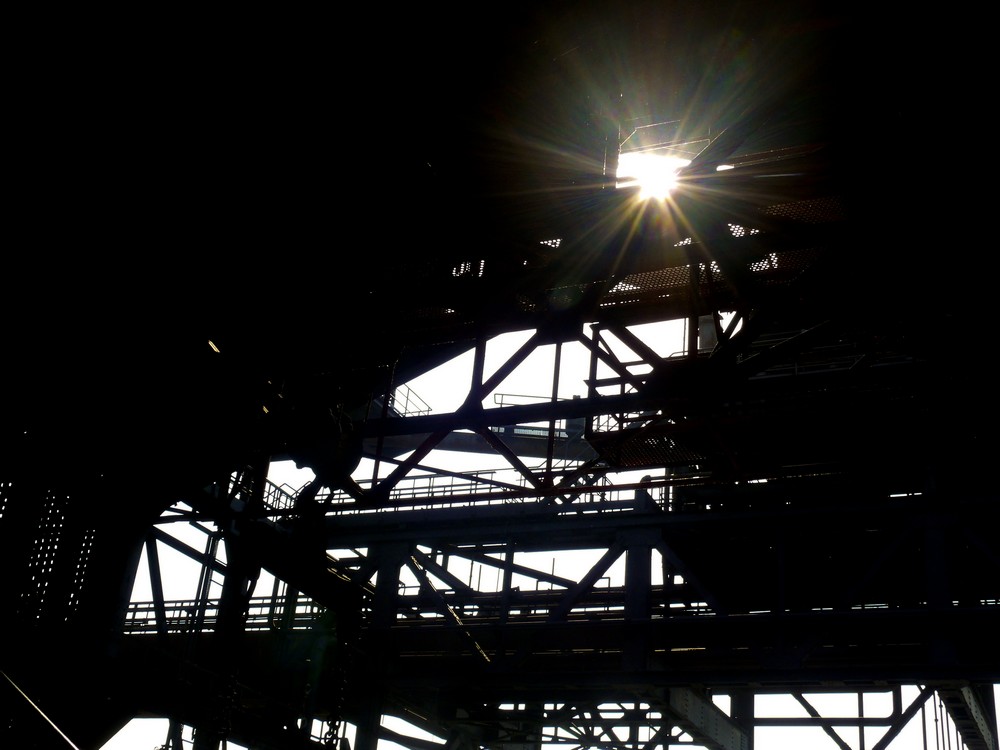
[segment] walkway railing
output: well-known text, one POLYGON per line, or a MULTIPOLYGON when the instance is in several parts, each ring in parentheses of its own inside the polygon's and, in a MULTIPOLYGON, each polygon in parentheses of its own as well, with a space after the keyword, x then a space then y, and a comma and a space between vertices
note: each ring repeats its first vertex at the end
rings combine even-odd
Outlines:
MULTIPOLYGON (((369 513, 419 509, 423 507, 445 507, 476 506, 522 502, 525 493, 538 490, 529 485, 524 476, 510 470, 488 470, 468 473, 460 476, 448 474, 426 474, 406 477, 393 487, 389 494, 388 502, 376 508, 359 507, 357 501, 344 491, 323 489, 315 499, 326 505, 330 513, 369 513)), ((603 476, 590 484, 576 484, 553 496, 564 494, 594 502, 624 505, 634 497, 634 488, 627 485, 623 488, 617 488, 603 476)), ((299 490, 284 485, 279 486, 269 483, 264 499, 266 507, 277 514, 292 512, 295 506, 295 497, 299 490)), ((365 490, 373 485, 371 480, 362 480, 357 483, 365 490)))
MULTIPOLYGON (((300 630, 310 629, 324 611, 322 606, 307 598, 299 598, 290 612, 287 600, 271 597, 257 597, 250 600, 245 626, 245 631, 300 630)), ((214 631, 219 617, 220 599, 209 599, 204 601, 192 600, 167 601, 163 603, 165 616, 163 626, 166 633, 186 633, 214 631)), ((132 602, 129 606, 124 627, 125 634, 157 633, 158 627, 155 602, 132 602)))

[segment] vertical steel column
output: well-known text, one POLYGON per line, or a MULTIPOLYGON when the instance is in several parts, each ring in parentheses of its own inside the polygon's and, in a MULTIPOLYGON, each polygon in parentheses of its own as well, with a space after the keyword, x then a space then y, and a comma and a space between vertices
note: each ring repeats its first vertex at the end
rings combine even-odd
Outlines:
MULTIPOLYGON (((948 559, 946 534, 949 520, 946 514, 940 508, 945 499, 938 487, 933 487, 925 496, 924 516, 925 564, 927 586, 926 595, 927 608, 933 615, 950 609, 953 598, 948 568, 948 559)), ((937 665, 950 665, 956 660, 956 644, 944 634, 934 633, 930 637, 931 643, 930 659, 937 665)))
POLYGON ((183 726, 181 722, 171 719, 168 728, 168 735, 167 748, 170 750, 183 750, 183 741, 182 732, 183 726))
POLYGON ((695 252, 689 249, 688 254, 689 266, 689 277, 691 297, 691 309, 686 321, 687 327, 687 356, 695 359, 698 355, 699 318, 697 304, 700 297, 700 279, 701 263, 696 258, 695 252))
MULTIPOLYGON (((254 550, 250 549, 241 534, 242 513, 262 506, 267 464, 263 462, 255 466, 248 467, 227 484, 228 514, 222 517, 222 538, 226 552, 226 565, 212 642, 214 651, 211 660, 217 682, 211 708, 212 718, 198 725, 195 736, 194 750, 213 750, 226 740, 229 734, 230 715, 238 698, 236 672, 242 652, 248 604, 261 569, 254 550)), ((213 534, 210 538, 212 554, 205 557, 204 577, 199 605, 203 614, 210 595, 211 565, 216 558, 219 534, 213 534)))
POLYGON ((511 603, 511 591, 513 576, 514 554, 514 545, 513 540, 509 540, 507 548, 504 557, 500 612, 498 615, 498 620, 501 625, 505 625, 508 621, 511 603))
MULTIPOLYGON (((625 617, 628 622, 645 621, 650 620, 652 578, 651 574, 652 548, 656 545, 658 535, 655 531, 642 529, 622 534, 620 538, 625 547, 625 617)), ((628 670, 645 670, 649 647, 648 639, 644 636, 630 639, 624 648, 623 659, 623 669, 628 670)))
MULTIPOLYGON (((556 421, 554 418, 549 420, 549 425, 547 438, 546 461, 546 472, 544 484, 549 487, 554 483, 552 474, 553 470, 553 462, 555 438, 555 429, 556 421)), ((561 365, 562 342, 555 343, 555 358, 553 370, 551 397, 551 402, 555 404, 558 400, 558 389, 561 365)))
MULTIPOLYGON (((394 396, 395 368, 395 363, 389 376, 384 395, 381 413, 381 418, 384 419, 388 418, 390 411, 390 403, 394 396)), ((373 461, 372 478, 372 487, 377 483, 384 442, 384 436, 380 433, 377 439, 375 454, 373 461)), ((364 419, 368 418, 367 411, 364 419)))
POLYGON ((384 544, 369 551, 370 558, 377 560, 377 575, 371 625, 369 632, 371 639, 368 650, 369 657, 372 661, 368 670, 368 682, 364 687, 366 700, 356 728, 356 750, 377 750, 385 689, 384 677, 389 666, 387 659, 390 650, 383 645, 389 640, 389 630, 397 618, 400 571, 409 552, 409 545, 405 543, 384 544))
POLYGON ((749 743, 746 750, 753 750, 754 742, 755 697, 753 691, 749 689, 736 689, 730 695, 731 702, 730 711, 730 716, 745 733, 749 743))
POLYGON ((864 691, 859 690, 857 694, 858 714, 859 722, 858 726, 859 740, 859 750, 865 750, 866 746, 865 741, 864 708, 864 691))

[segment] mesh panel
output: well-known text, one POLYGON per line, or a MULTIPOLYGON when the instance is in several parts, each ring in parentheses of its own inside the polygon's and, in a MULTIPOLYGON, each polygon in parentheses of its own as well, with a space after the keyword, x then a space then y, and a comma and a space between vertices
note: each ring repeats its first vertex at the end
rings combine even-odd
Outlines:
POLYGON ((661 269, 654 271, 631 274, 624 279, 622 283, 615 287, 612 293, 624 293, 628 291, 641 291, 645 292, 659 290, 686 289, 690 282, 690 270, 687 265, 679 266, 661 269))
MULTIPOLYGON (((686 446, 666 435, 652 432, 644 432, 630 436, 620 432, 616 436, 606 442, 597 440, 594 446, 600 455, 611 464, 625 469, 652 466, 682 466, 706 461, 705 455, 686 446)), ((615 433, 605 433, 610 437, 615 433)))
MULTIPOLYGON (((547 293, 547 304, 550 309, 559 310, 568 309, 579 302, 593 285, 591 284, 580 284, 576 285, 556 288, 551 290, 547 293)), ((530 308, 526 307, 524 308, 530 311, 536 309, 534 304, 530 308)))
POLYGON ((41 618, 54 574, 56 558, 63 536, 65 525, 65 516, 62 499, 50 491, 46 496, 40 522, 37 529, 29 564, 29 579, 20 596, 20 611, 26 618, 41 618))
POLYGON ((413 310, 413 316, 420 319, 435 320, 447 319, 452 321, 455 317, 457 311, 451 308, 435 307, 426 307, 413 310))
POLYGON ((765 209, 765 215, 776 216, 810 224, 840 221, 845 218, 841 200, 834 196, 774 205, 765 209))
POLYGON ((94 544, 95 531, 89 530, 85 532, 78 552, 68 604, 68 612, 75 612, 79 606, 80 596, 86 576, 89 561, 94 544))
POLYGON ((797 278, 817 261, 822 252, 820 248, 801 248, 782 252, 770 253, 767 259, 755 262, 763 265, 756 268, 754 263, 750 265, 751 269, 762 273, 764 283, 771 285, 789 283, 797 278))

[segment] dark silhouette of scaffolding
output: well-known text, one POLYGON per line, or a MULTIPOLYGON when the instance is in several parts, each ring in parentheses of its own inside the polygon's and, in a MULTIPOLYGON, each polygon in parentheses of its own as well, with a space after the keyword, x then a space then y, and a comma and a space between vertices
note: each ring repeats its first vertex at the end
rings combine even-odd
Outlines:
POLYGON ((972 118, 969 99, 929 84, 953 69, 924 54, 920 41, 950 31, 948 19, 879 20, 821 3, 546 3, 453 20, 442 11, 401 9, 380 24, 347 15, 335 30, 296 19, 160 18, 123 37, 101 22, 25 24, 31 80, 18 91, 14 266, 5 298, 4 441, 0 464, 0 561, 8 583, 2 623, 4 746, 98 748, 134 717, 169 718, 168 747, 207 750, 228 741, 263 750, 341 745, 349 723, 357 750, 391 739, 409 748, 671 747, 750 750, 755 727, 816 726, 843 748, 842 730, 884 729, 881 750, 921 711, 941 710, 969 750, 998 747, 992 685, 1000 680, 1000 557, 993 435, 998 410, 989 355, 991 260, 984 248, 989 214, 968 202, 973 183, 942 160, 948 124, 972 118), (616 187, 615 164, 626 150, 690 158, 669 200, 639 201, 637 187, 616 187), (409 384, 461 354, 472 358, 458 409, 433 412, 409 384), (182 602, 163 595, 165 551, 197 564, 198 589, 182 602), (547 363, 530 398, 504 396, 503 380, 540 352, 547 363), (822 716, 809 695, 856 693, 857 716, 822 716), (792 695, 808 716, 759 716, 755 697, 792 695), (314 481, 282 488, 267 479, 280 460, 311 469, 314 481), (532 555, 590 554, 574 575, 530 563, 532 555), (663 352, 648 335, 653 322, 682 326, 681 346, 663 352), (380 724, 384 716, 401 718, 441 740, 407 737, 380 724), (527 336, 497 363, 491 343, 514 331, 527 336), (568 373, 561 356, 571 348, 586 353, 586 371, 568 373), (454 469, 454 454, 490 460, 486 470, 454 469), (134 580, 149 573, 151 600, 130 601, 134 580), (867 696, 888 697, 888 714, 865 714, 867 696), (571 399, 559 385, 567 376, 581 387, 571 399))

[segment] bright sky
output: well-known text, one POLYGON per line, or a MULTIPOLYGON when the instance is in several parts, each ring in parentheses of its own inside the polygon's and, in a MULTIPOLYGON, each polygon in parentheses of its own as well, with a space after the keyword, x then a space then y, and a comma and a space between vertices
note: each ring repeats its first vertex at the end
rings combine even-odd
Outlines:
MULTIPOLYGON (((473 356, 469 352, 440 369, 412 381, 409 386, 437 413, 449 413, 463 403, 471 377, 473 356)), ((554 346, 547 346, 537 351, 496 390, 499 394, 544 397, 550 395, 554 346)), ((755 750, 810 750, 837 749, 837 744, 819 728, 776 728, 757 728, 755 735, 755 750)), ((195 596, 200 566, 179 553, 161 545, 161 567, 171 575, 164 577, 164 594, 167 599, 189 599, 195 596)), ((101 750, 155 750, 166 743, 168 723, 160 719, 135 719, 124 728, 101 750)), ((589 358, 582 345, 563 346, 559 398, 587 395, 583 380, 588 370, 589 358)), ((662 356, 682 351, 685 339, 682 322, 652 327, 635 327, 635 331, 662 356)), ((755 707, 756 716, 806 717, 805 709, 790 696, 757 696, 755 707)), ((857 716, 857 696, 850 694, 806 696, 823 716, 857 716)), ((505 360, 531 333, 505 335, 487 347, 486 376, 505 360)), ((921 750, 925 747, 921 713, 918 713, 901 734, 889 745, 890 750, 921 750)), ((274 466, 270 480, 299 488, 314 476, 307 470, 296 470, 290 462, 274 466)), ((887 716, 891 711, 889 694, 872 694, 865 698, 865 716, 887 716)), ((133 595, 133 601, 147 601, 152 598, 143 556, 133 595)), ((933 740, 936 736, 932 702, 927 702, 922 720, 928 725, 929 748, 943 748, 933 740)), ((442 738, 436 738, 393 719, 385 724, 406 734, 444 743, 442 738)), ((461 456, 464 466, 448 467, 460 471, 484 468, 482 456, 461 456)), ((839 729, 842 739, 852 748, 860 748, 857 729, 839 729)), ((865 729, 864 747, 869 748, 886 732, 884 728, 865 729)), ((907 686, 902 694, 905 708, 919 692, 915 686, 907 686)), ((379 742, 379 750, 404 750, 393 742, 379 742)), ((229 750, 247 750, 242 746, 229 742, 229 750)), ((952 731, 950 750, 959 750, 952 731)), ((996 701, 1000 706, 1000 686, 995 686, 996 701)), ((263 576, 258 590, 268 589, 263 576)), ((348 738, 353 742, 353 727, 348 726, 348 738)), ((727 701, 723 699, 719 706, 728 711, 727 701)), ((496 404, 489 400, 485 405, 488 409, 496 404)), ((200 549, 203 543, 195 538, 196 547, 200 549)))
MULTIPOLYGON (((927 701, 923 718, 919 711, 898 737, 890 743, 889 750, 961 750, 954 737, 953 725, 941 723, 934 713, 932 701, 927 701), (940 728, 947 727, 945 740, 940 739, 940 728), (927 730, 928 744, 924 745, 924 724, 927 730)), ((819 728, 776 728, 757 728, 754 738, 754 750, 837 750, 837 744, 819 728)), ((102 750, 156 750, 166 742, 168 722, 158 719, 136 719, 120 731, 102 750)), ((756 716, 806 717, 805 709, 789 696, 758 696, 755 707, 756 716)), ((857 716, 857 700, 854 694, 806 697, 825 716, 857 716)), ((888 715, 891 710, 887 695, 866 697, 865 715, 888 715)), ((385 725, 409 735, 443 743, 443 738, 438 738, 391 719, 385 725)), ((840 728, 838 732, 846 744, 854 750, 860 749, 857 729, 840 728)), ((865 732, 865 748, 871 748, 885 732, 885 728, 867 728, 865 732)), ((905 687, 903 691, 903 707, 910 705, 918 693, 917 687, 905 687)), ((379 741, 379 750, 407 750, 395 742, 379 741)), ((994 687, 994 700, 1000 706, 1000 685, 994 687)), ((244 746, 228 742, 228 750, 247 750, 244 746)), ((349 728, 348 738, 354 748, 353 728, 349 728)))

